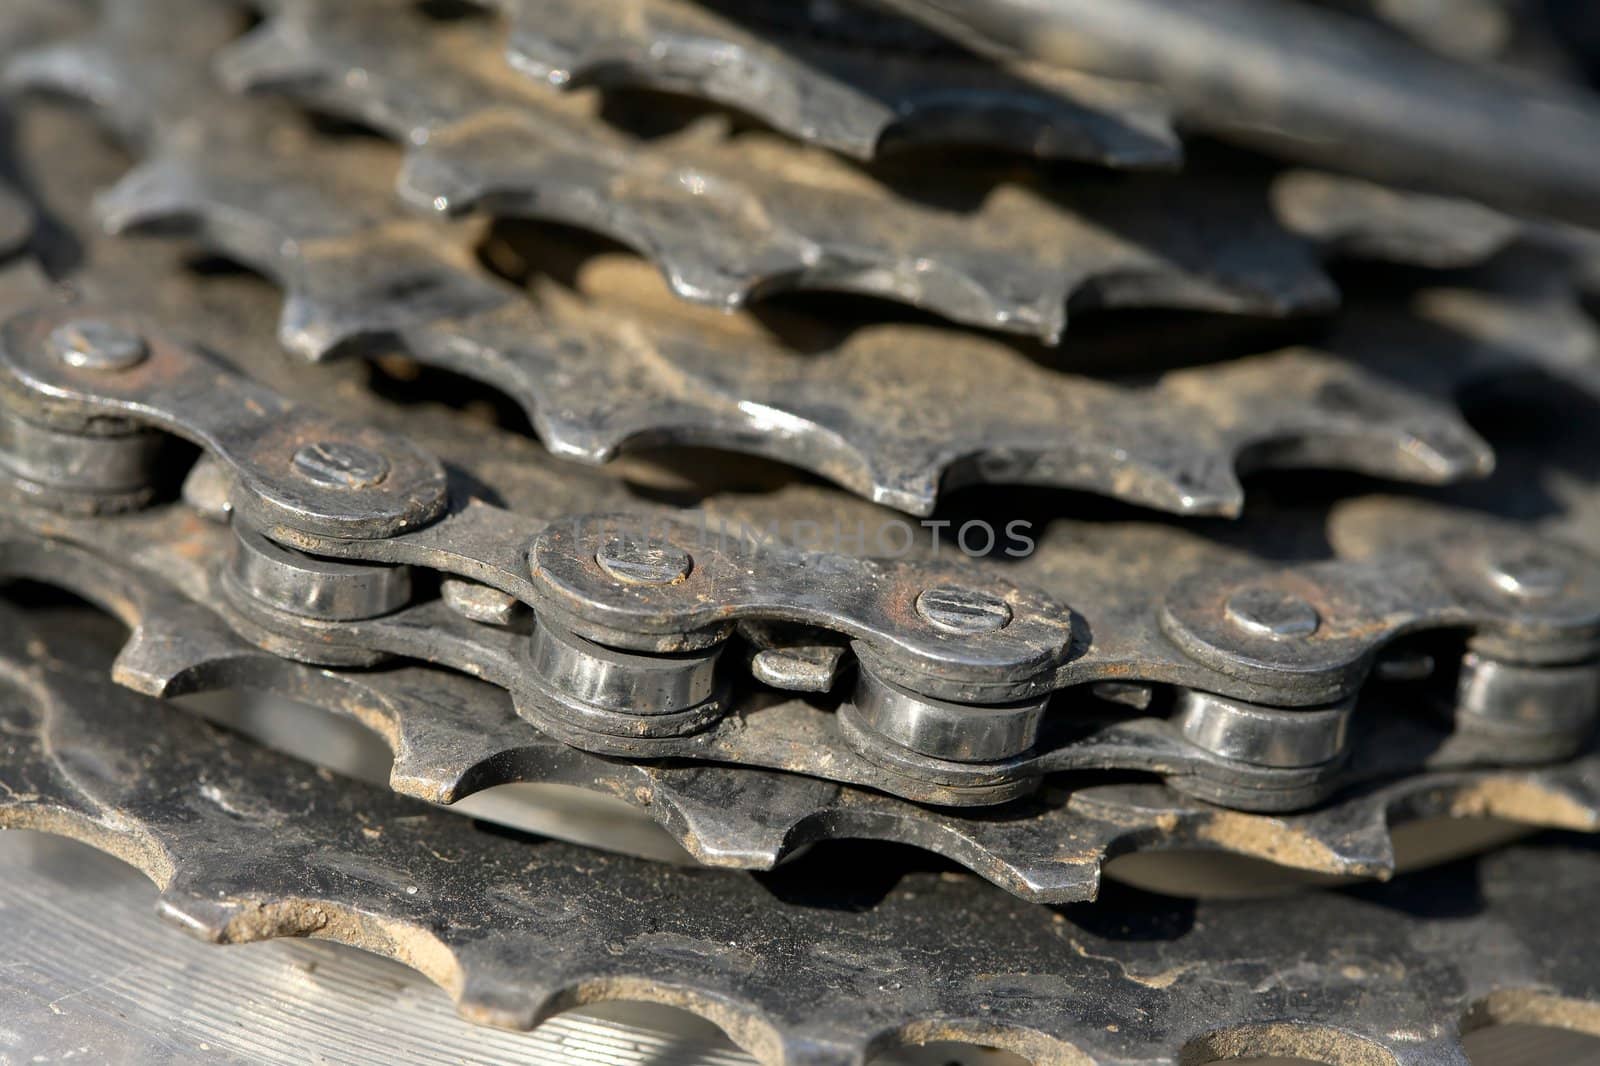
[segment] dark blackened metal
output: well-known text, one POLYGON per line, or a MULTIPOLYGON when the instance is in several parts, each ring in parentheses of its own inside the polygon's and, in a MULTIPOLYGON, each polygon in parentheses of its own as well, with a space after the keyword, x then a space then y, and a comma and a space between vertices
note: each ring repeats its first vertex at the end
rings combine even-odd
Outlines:
POLYGON ((401 193, 421 208, 453 214, 472 210, 579 225, 619 240, 657 262, 679 296, 727 309, 766 293, 799 288, 855 292, 898 300, 974 325, 1059 339, 1070 306, 1161 306, 1271 315, 1326 311, 1337 297, 1305 247, 1274 224, 1261 193, 1246 182, 1177 182, 1155 177, 1014 183, 1001 174, 952 168, 942 175, 936 196, 920 204, 903 193, 926 186, 917 166, 900 177, 867 175, 830 156, 755 137, 731 138, 715 124, 697 126, 674 138, 642 142, 598 122, 593 105, 518 86, 493 69, 502 43, 495 29, 468 20, 434 25, 394 0, 331 4, 296 0, 228 52, 218 65, 232 84, 280 91, 373 125, 411 146, 399 182, 401 193))
MULTIPOLYGON (((25 623, 11 615, 0 631, 4 647, 0 820, 82 839, 143 869, 161 889, 160 913, 195 935, 229 944, 289 935, 332 939, 405 961, 444 986, 471 1020, 524 1029, 573 1004, 620 997, 666 1002, 711 1019, 763 1062, 845 1066, 894 1043, 956 1038, 1023 1051, 1040 1062, 1114 1062, 1310 1054, 1418 1065, 1460 1061, 1462 1028, 1519 1020, 1589 1026, 1594 985, 1583 940, 1597 863, 1592 847, 1563 838, 1524 846, 1369 892, 1313 894, 1272 901, 1174 904, 1137 896, 1087 912, 1050 910, 1010 899, 968 878, 913 873, 866 906, 803 906, 744 874, 679 869, 574 847, 466 832, 454 817, 297 764, 52 660, 47 642, 24 646, 25 623)), ((810 889, 807 899, 828 904, 837 894, 810 889)))

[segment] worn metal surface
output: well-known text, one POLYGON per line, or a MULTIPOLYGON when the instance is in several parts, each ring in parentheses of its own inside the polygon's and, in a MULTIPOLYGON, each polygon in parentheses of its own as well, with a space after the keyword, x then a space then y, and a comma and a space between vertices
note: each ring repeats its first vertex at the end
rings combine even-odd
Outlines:
MULTIPOLYGON (((1399 635, 1426 629, 1473 630, 1473 651, 1534 672, 1516 692, 1543 682, 1543 668, 1586 670, 1600 624, 1594 563, 1560 544, 1529 544, 1525 530, 1459 520, 1447 536, 1363 549, 1359 523, 1350 540, 1364 560, 1192 580, 1171 590, 1131 580, 1100 613, 953 562, 876 561, 788 548, 753 533, 708 526, 703 518, 548 514, 544 520, 488 505, 459 488, 447 514, 429 522, 443 496, 432 456, 361 426, 312 416, 128 318, 82 307, 13 317, 1 346, 10 414, 70 436, 102 419, 178 430, 231 470, 236 520, 298 550, 374 564, 416 566, 485 584, 527 603, 538 616, 530 665, 526 633, 474 624, 426 599, 381 617, 333 620, 240 590, 236 569, 220 589, 242 629, 273 650, 313 662, 351 665, 394 655, 445 663, 511 690, 520 712, 573 744, 611 755, 697 757, 798 770, 946 803, 1011 799, 1044 772, 1114 764, 1177 774, 1206 797, 1260 810, 1298 807, 1331 791, 1344 756, 1287 766, 1195 745, 1152 721, 1101 724, 1087 739, 1052 737, 1028 700, 1074 685, 1052 716, 1073 730, 1097 718, 1087 686, 1102 680, 1181 686, 1262 704, 1255 716, 1346 700, 1362 689, 1380 649, 1399 635), (813 624, 849 641, 859 666, 856 695, 840 714, 845 740, 809 752, 792 740, 764 749, 714 682, 715 651, 737 620, 813 624), (149 356, 130 369, 81 369, 55 354, 49 339, 92 319, 144 336, 149 356), (1308 624, 1281 632, 1239 604, 1264 598, 1298 606, 1308 624), (646 553, 622 571, 607 556, 619 550, 646 553), (259 411, 275 412, 272 433, 258 434, 259 411), (324 459, 343 457, 330 482, 324 459), (884 705, 882 685, 903 695, 884 705), (301 463, 310 447, 322 466, 301 463)), ((1563 755, 1581 741, 1590 719, 1562 712, 1531 727, 1528 751, 1507 736, 1491 759, 1563 755)), ((314 574, 285 557, 280 581, 367 583, 367 574, 314 574)), ((49 506, 53 497, 28 476, 19 483, 49 506)), ((109 534, 90 527, 75 534, 89 545, 109 534)), ((194 558, 221 558, 216 546, 190 548, 194 558)), ((1432 533, 1452 517, 1421 514, 1432 533)), ((1105 573, 1106 558, 1091 552, 1083 561, 1105 573)))
MULTIPOLYGON (((181 94, 169 86, 179 75, 167 38, 150 42, 148 20, 108 23, 101 36, 120 43, 110 64, 89 44, 31 55, 13 69, 13 81, 90 93, 125 131, 173 129, 153 155, 104 198, 103 213, 113 227, 188 220, 209 244, 280 279, 290 294, 280 331, 286 346, 316 358, 352 343, 400 342, 422 360, 486 381, 518 400, 548 445, 563 455, 603 461, 627 444, 704 443, 774 456, 823 474, 873 499, 919 514, 929 513, 940 490, 973 481, 1068 485, 1184 513, 1234 513, 1241 499, 1235 466, 1313 464, 1431 482, 1482 473, 1489 461, 1485 446, 1447 409, 1309 350, 1168 374, 1153 386, 1130 388, 1047 372, 1003 345, 920 326, 885 326, 853 332, 802 355, 763 339, 721 332, 690 320, 624 312, 546 284, 530 300, 496 281, 467 254, 472 233, 404 222, 382 206, 387 159, 371 147, 311 137, 279 111, 238 101, 180 121, 200 87, 181 94), (97 92, 85 69, 92 61, 96 80, 116 83, 118 92, 97 92)), ((179 40, 196 42, 195 75, 228 26, 196 21, 179 40)), ((1314 199, 1300 221, 1321 237, 1326 204, 1314 199)), ((1407 249, 1436 247, 1437 224, 1417 227, 1407 249)), ((1366 229, 1384 228, 1398 208, 1361 214, 1366 229)))
MULTIPOLYGON (((528 727, 501 692, 464 675, 405 666, 349 672, 307 668, 266 653, 226 633, 226 623, 164 584, 152 571, 190 591, 206 577, 181 563, 196 546, 164 537, 170 556, 150 542, 123 541, 110 550, 117 563, 59 542, 42 541, 13 529, 0 537, 0 572, 67 588, 103 606, 129 627, 129 640, 116 659, 112 676, 135 690, 164 697, 220 689, 259 689, 300 701, 368 728, 394 752, 389 784, 397 793, 450 804, 497 785, 526 781, 577 786, 640 805, 698 861, 713 866, 768 869, 807 844, 825 840, 879 839, 918 847, 954 860, 1018 896, 1045 903, 1095 898, 1104 862, 1132 850, 1222 851, 1321 873, 1383 877, 1395 869, 1392 827, 1431 817, 1494 815, 1528 824, 1589 830, 1600 826, 1600 761, 1589 755, 1549 769, 1421 773, 1348 791, 1323 809, 1289 816, 1246 815, 1212 807, 1154 785, 1096 785, 1091 776, 1053 779, 1037 797, 982 813, 920 807, 885 795, 786 773, 717 766, 681 768, 596 758, 528 727)), ((825 738, 828 716, 793 700, 788 706, 748 705, 741 720, 757 737, 825 738)), ((1363 757, 1421 744, 1423 736, 1380 729, 1363 757)))
MULTIPOLYGON (((478 495, 519 516, 505 527, 530 534, 556 518, 600 507, 614 511, 650 510, 616 481, 547 462, 514 436, 484 432, 460 420, 394 410, 376 402, 338 367, 293 369, 275 359, 268 343, 271 304, 260 289, 222 278, 201 280, 185 274, 181 248, 137 240, 89 241, 83 247, 84 262, 72 273, 74 288, 157 311, 259 377, 303 402, 327 405, 401 432, 444 458, 466 499, 478 495), (247 292, 250 300, 237 306, 228 301, 247 292)), ((1152 641, 1162 657, 1177 655, 1157 628, 1157 608, 1164 588, 1187 573, 1241 566, 1261 571, 1264 557, 1296 557, 1294 546, 1322 539, 1322 516, 1275 522, 1277 543, 1265 546, 1253 526, 1217 540, 1217 529, 1194 536, 1154 524, 1050 521, 1032 557, 996 569, 981 560, 958 560, 980 587, 1001 571, 1066 598, 1089 622, 1091 676, 1126 680, 1150 661, 1152 641)), ((522 638, 469 622, 452 608, 430 605, 415 619, 459 636, 440 645, 427 631, 384 623, 368 627, 351 646, 368 660, 379 648, 493 672, 525 690, 530 675, 524 664, 522 638)), ((781 492, 708 498, 704 509, 715 527, 734 524, 761 529, 801 518, 827 526, 876 528, 883 517, 836 495, 792 485, 781 492)), ((253 636, 303 657, 324 658, 337 642, 324 632, 308 647, 308 631, 299 622, 274 636, 255 626, 253 636)), ((508 556, 492 522, 477 543, 519 592, 526 591, 525 560, 508 556)), ((94 152, 80 143, 69 148, 47 141, 57 125, 27 126, 29 138, 46 135, 33 149, 46 159, 65 150, 88 161, 94 152)), ((870 781, 896 780, 905 788, 905 774, 866 764, 843 748, 840 753, 870 781)), ((1358 556, 1366 551, 1358 524, 1349 546, 1358 556)), ((53 208, 69 218, 82 217, 82 208, 66 204, 53 208)), ((225 513, 224 504, 200 502, 205 513, 225 513)), ((1424 363, 1448 366, 1428 346, 1424 363)), ((1225 675, 1202 669, 1208 687, 1225 675)), ((73 175, 79 185, 93 186, 92 174, 73 175)), ((794 768, 793 758, 779 753, 778 765, 794 768)), ((798 688, 818 687, 802 673, 798 688)), ((549 704, 545 696, 534 696, 529 707, 549 704)), ((1439 381, 1430 379, 1428 388, 1448 392, 1439 381)), ((64 195, 73 181, 51 187, 64 195)), ((464 560, 454 549, 452 569, 464 560)), ((1147 737, 1137 747, 1149 757, 1147 737)), ((413 549, 433 552, 425 540, 413 549)), ((1386 374, 1396 368, 1379 359, 1386 374)), ((1327 556, 1313 551, 1307 561, 1327 556)))
MULTIPOLYGON (((752 114, 784 133, 859 158, 928 145, 956 145, 1134 169, 1177 165, 1182 153, 1161 99, 1141 86, 1021 64, 999 65, 922 40, 863 39, 855 29, 827 24, 825 13, 811 15, 820 25, 805 25, 780 3, 693 3, 680 0, 607 0, 575 6, 540 0, 498 0, 511 22, 508 49, 512 66, 556 89, 644 87, 692 95, 752 114)), ((847 23, 851 13, 840 11, 834 18, 847 23)))
POLYGON ((393 0, 287 4, 218 61, 230 84, 275 89, 376 127, 410 147, 399 182, 402 195, 424 209, 532 217, 587 228, 608 235, 658 262, 679 296, 729 308, 760 294, 800 288, 862 293, 910 303, 959 322, 1058 339, 1070 306, 1161 306, 1271 315, 1327 310, 1336 296, 1305 247, 1274 224, 1260 189, 1243 179, 1221 182, 1144 177, 1009 180, 1004 171, 952 167, 930 188, 919 165, 869 172, 760 134, 731 138, 717 121, 693 124, 677 135, 643 141, 598 122, 594 100, 556 98, 493 68, 502 43, 496 27, 467 19, 435 24, 393 0))
MULTIPOLYGON (((15 0, 0 17, 0 69, 13 54, 39 45, 55 36, 63 36, 73 31, 81 32, 88 19, 82 5, 72 0, 15 0)), ((6 149, 13 136, 12 118, 4 101, 0 101, 0 260, 15 253, 27 243, 37 223, 34 206, 16 186, 17 176, 12 153, 6 149)))
POLYGON ((831 347, 801 353, 692 320, 631 312, 548 285, 526 296, 497 283, 463 253, 472 233, 373 219, 372 192, 360 178, 379 172, 363 152, 306 139, 285 128, 239 140, 240 126, 225 108, 206 124, 224 128, 138 167, 101 201, 105 219, 116 229, 186 220, 210 246, 279 278, 289 295, 280 334, 288 347, 307 357, 324 357, 344 344, 398 339, 421 360, 478 378, 516 398, 548 446, 560 454, 597 462, 632 444, 702 443, 772 456, 814 471, 874 500, 917 514, 930 514, 939 492, 973 481, 1064 485, 1181 513, 1236 513, 1242 499, 1236 467, 1307 462, 1428 483, 1480 474, 1490 463, 1487 448, 1443 405, 1402 391, 1311 350, 1293 349, 1236 363, 1169 373, 1151 386, 1132 387, 1044 370, 1002 343, 917 325, 885 325, 851 332, 831 347), (281 196, 261 197, 267 183, 281 196))
POLYGON ((1593 1031, 1595 986, 1581 942, 1596 861, 1590 847, 1556 838, 1376 890, 1252 903, 1177 903, 1136 895, 1088 909, 1052 910, 1011 900, 963 877, 909 874, 869 899, 808 883, 675 868, 557 844, 463 832, 460 820, 293 764, 161 705, 104 684, 44 644, 16 647, 22 625, 5 626, 4 761, 0 820, 78 838, 141 868, 161 889, 160 913, 197 937, 230 944, 290 935, 333 939, 404 961, 446 988, 467 1018, 524 1030, 572 1005, 620 997, 669 1003, 711 1020, 758 1058, 772 1063, 860 1064, 872 1049, 931 1039, 964 1039, 1014 1049, 1044 1063, 1200 1061, 1218 1055, 1289 1054, 1408 1064, 1460 1064, 1459 1032, 1498 1021, 1540 1021, 1593 1031))
POLYGON ((512 1066, 748 1066, 750 1060, 707 1025, 704 1032, 683 1025, 674 1012, 623 1003, 558 1015, 528 1034, 472 1025, 454 1013, 448 998, 419 974, 384 958, 322 942, 287 940, 224 953, 152 919, 153 889, 140 873, 106 855, 61 837, 15 830, 0 835, 0 937, 8 946, 8 964, 0 974, 0 1061, 161 1062, 176 1066, 308 1062, 393 1063, 398 1046, 412 1063, 512 1066), (238 990, 218 997, 217 988, 238 990))

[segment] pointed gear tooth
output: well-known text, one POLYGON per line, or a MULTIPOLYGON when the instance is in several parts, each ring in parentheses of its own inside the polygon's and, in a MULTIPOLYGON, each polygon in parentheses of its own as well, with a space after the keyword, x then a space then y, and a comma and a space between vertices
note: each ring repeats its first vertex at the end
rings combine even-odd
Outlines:
POLYGON ((1028 57, 1111 76, 1139 79, 1166 91, 1184 125, 1311 165, 1328 166, 1385 181, 1479 199, 1496 207, 1592 223, 1597 220, 1593 176, 1600 166, 1600 108, 1581 85, 1536 78, 1489 63, 1451 62, 1339 12, 1258 0, 1214 0, 1202 9, 1153 1, 1109 7, 1088 0, 1040 5, 1027 0, 994 0, 978 9, 937 0, 887 0, 890 6, 985 54, 1028 57), (1383 107, 1351 108, 1348 102, 1374 92, 1384 93, 1383 107))
MULTIPOLYGON (((194 889, 179 885, 169 885, 157 900, 156 911, 161 918, 192 936, 211 943, 220 944, 235 942, 231 938, 230 925, 248 906, 238 901, 217 899, 206 895, 204 889, 194 889)), ((150 870, 141 870, 149 875, 150 870)))
POLYGON ((1287 228, 1326 247, 1334 255, 1360 259, 1373 259, 1437 269, 1465 268, 1481 264, 1507 248, 1522 233, 1523 225, 1513 218, 1473 202, 1402 191, 1358 179, 1315 171, 1297 170, 1280 175, 1271 186, 1271 198, 1278 218, 1287 228))
POLYGON ((1087 76, 999 66, 951 54, 930 55, 846 45, 770 25, 774 17, 757 4, 731 15, 676 0, 611 0, 576 8, 542 0, 519 0, 505 5, 512 21, 507 58, 516 69, 557 89, 591 85, 646 87, 689 94, 752 113, 786 134, 862 159, 899 146, 951 143, 1127 167, 1174 166, 1182 152, 1162 102, 1140 87, 1087 76))
POLYGON ((291 84, 298 79, 314 77, 316 70, 305 58, 300 44, 288 33, 289 23, 281 17, 272 17, 249 33, 229 43, 217 52, 212 68, 218 80, 231 91, 241 92, 291 84))
POLYGON ((1308 812, 1296 819, 1297 827, 1329 854, 1337 857, 1338 869, 1328 871, 1364 877, 1387 878, 1395 872, 1397 865, 1394 841, 1390 821, 1390 805, 1386 798, 1355 795, 1321 810, 1308 812))
POLYGON ((1173 385, 1211 413, 1212 420, 1246 462, 1278 468, 1310 467, 1348 469, 1376 476, 1426 483, 1445 483, 1487 475, 1493 468, 1493 451, 1454 408, 1313 350, 1292 350, 1281 354, 1237 360, 1200 378, 1190 379, 1185 371, 1173 375, 1173 385), (1292 388, 1299 404, 1282 404, 1273 412, 1270 397, 1281 397, 1283 388, 1292 388))
POLYGON ((477 969, 465 974, 457 995, 457 1008, 462 1017, 476 1024, 519 1032, 532 1030, 544 1021, 582 1000, 577 997, 568 998, 558 987, 533 986, 519 973, 513 980, 477 969))
POLYGON ((1101 850, 1105 858, 1146 849, 1201 849, 1248 856, 1293 869, 1345 876, 1385 877, 1394 869, 1394 856, 1383 804, 1347 798, 1327 808, 1288 815, 1247 814, 1184 798, 1169 789, 1154 785, 1093 786, 1075 791, 1068 808, 1109 828, 1101 850))
POLYGON ((654 816, 701 863, 708 866, 758 870, 771 869, 798 844, 796 827, 817 809, 828 807, 839 793, 838 787, 819 780, 796 784, 780 775, 754 775, 740 779, 686 774, 652 776, 650 799, 654 816), (727 809, 736 802, 749 816, 730 820, 727 809))
POLYGON ((195 100, 205 98, 209 76, 204 64, 211 51, 234 34, 236 14, 226 5, 197 0, 132 0, 105 7, 97 24, 75 37, 19 54, 5 64, 3 79, 9 88, 28 91, 47 91, 79 98, 99 109, 118 136, 128 143, 142 146, 172 129, 172 123, 186 113, 195 100))

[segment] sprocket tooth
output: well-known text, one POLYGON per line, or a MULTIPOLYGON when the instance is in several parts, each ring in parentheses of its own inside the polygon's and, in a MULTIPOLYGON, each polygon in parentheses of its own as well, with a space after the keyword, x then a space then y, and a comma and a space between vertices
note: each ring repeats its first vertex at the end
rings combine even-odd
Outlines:
POLYGON ((174 123, 192 110, 207 79, 203 58, 238 34, 240 10, 227 3, 210 3, 205 0, 131 0, 104 6, 95 25, 78 36, 22 51, 0 64, 0 83, 13 90, 50 92, 85 99, 103 111, 108 125, 128 144, 145 145, 171 129, 174 123))
POLYGON ((1140 850, 1197 850, 1230 853, 1264 860, 1287 868, 1316 873, 1360 877, 1387 877, 1395 870, 1393 845, 1382 802, 1361 798, 1344 799, 1327 808, 1287 816, 1252 814, 1246 815, 1183 798, 1161 785, 1127 785, 1090 786, 1073 792, 1067 807, 1079 815, 1124 827, 1105 843, 1105 858, 1140 850))
POLYGON ((1299 170, 1282 173, 1272 184, 1271 196, 1278 219, 1290 230, 1324 245, 1332 254, 1359 259, 1371 259, 1438 269, 1451 269, 1478 266, 1509 247, 1525 229, 1520 221, 1476 203, 1403 191, 1357 179, 1315 171, 1299 170))
POLYGON ((854 47, 773 26, 772 4, 704 6, 675 0, 606 0, 576 7, 544 0, 501 0, 511 24, 508 52, 513 67, 553 88, 642 87, 687 94, 753 114, 784 133, 863 160, 901 147, 952 144, 1126 168, 1175 167, 1182 150, 1162 101, 1152 93, 1126 83, 1020 65, 1002 66, 971 57, 854 47))
POLYGON ((1465 776, 1443 775, 1432 781, 1398 782, 1383 791, 1392 811, 1403 807, 1411 817, 1495 818, 1528 826, 1590 832, 1600 829, 1600 778, 1593 764, 1514 774, 1485 773, 1465 776))
POLYGON ((626 243, 657 263, 681 297, 730 308, 767 293, 796 288, 849 291, 907 302, 960 322, 1058 339, 1071 306, 1166 306, 1277 316, 1327 310, 1337 296, 1306 247, 1273 224, 1262 197, 1195 189, 1191 183, 1074 181, 1039 192, 982 175, 952 176, 940 193, 962 202, 920 205, 826 155, 754 137, 732 138, 704 123, 672 138, 647 143, 602 125, 590 102, 553 100, 533 89, 519 93, 483 72, 498 44, 476 24, 412 25, 386 0, 369 0, 357 6, 297 2, 223 55, 219 67, 232 84, 274 89, 370 124, 411 145, 399 183, 403 195, 426 210, 526 216, 588 228, 626 243))
MULTIPOLYGON (((464 350, 432 349, 421 343, 409 343, 413 331, 433 332, 436 322, 481 319, 513 304, 517 297, 501 286, 403 235, 375 235, 360 242, 360 254, 353 257, 339 250, 326 257, 316 248, 307 249, 304 258, 270 267, 281 276, 287 294, 278 332, 280 343, 292 353, 314 361, 327 358, 344 345, 407 339, 407 347, 416 354, 435 353, 434 362, 503 388, 496 361, 465 339, 464 350)), ((535 418, 543 418, 543 390, 507 390, 535 418)), ((520 315, 518 325, 536 330, 544 326, 535 315, 520 315)))

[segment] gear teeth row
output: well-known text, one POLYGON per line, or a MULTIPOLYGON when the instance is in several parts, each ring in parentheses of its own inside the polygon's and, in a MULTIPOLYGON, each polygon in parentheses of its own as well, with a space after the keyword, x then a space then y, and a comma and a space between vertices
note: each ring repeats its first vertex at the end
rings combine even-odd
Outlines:
POLYGON ((1557 1017, 1591 1030, 1587 889, 1600 873, 1594 848, 1557 839, 1478 859, 1469 879, 1456 868, 1361 893, 1320 893, 1283 900, 1175 905, 1137 896, 1084 910, 1053 910, 1009 899, 967 878, 912 874, 863 907, 798 907, 746 874, 680 869, 550 842, 536 844, 468 832, 450 815, 306 768, 53 659, 19 615, 0 628, 5 647, 0 674, 0 823, 76 838, 133 864, 159 886, 159 914, 197 937, 225 944, 301 935, 347 943, 406 963, 447 989, 469 1020, 524 1030, 577 1003, 637 998, 670 1003, 713 1021, 760 1061, 808 1066, 859 1066, 876 1049, 937 1039, 966 1040, 1026 1053, 1034 1062, 1091 1064, 1304 1053, 1418 1066, 1464 1061, 1459 1033, 1477 1024, 1557 1017))
MULTIPOLYGON (((769 341, 734 336, 684 316, 647 322, 549 285, 534 298, 492 278, 467 251, 471 233, 396 214, 384 208, 382 150, 310 137, 275 107, 244 100, 187 121, 145 110, 147 78, 132 64, 130 45, 110 81, 128 89, 106 93, 118 128, 145 131, 155 153, 101 199, 101 215, 114 231, 151 223, 190 222, 208 245, 281 281, 288 294, 279 336, 289 349, 314 360, 356 341, 381 344, 398 338, 415 358, 483 381, 519 402, 547 446, 557 454, 602 463, 630 444, 708 444, 780 459, 822 475, 867 498, 916 514, 931 514, 940 491, 973 481, 1057 485, 1092 491, 1176 513, 1235 515, 1243 502, 1236 467, 1318 465, 1434 484, 1480 475, 1492 467, 1492 453, 1447 404, 1405 391, 1312 350, 1291 350, 1230 364, 1176 372, 1147 387, 1122 386, 1045 371, 998 342, 916 325, 876 326, 851 334, 832 349, 798 356, 769 341)), ((13 66, 14 84, 84 91, 67 46, 13 66)), ((171 55, 143 50, 165 78, 175 77, 171 55)), ((149 32, 148 22, 103 27, 103 33, 149 32)))
POLYGON ((493 282, 455 243, 466 236, 397 220, 361 230, 361 197, 307 185, 295 176, 365 170, 345 149, 296 151, 280 137, 273 158, 211 144, 179 158, 158 158, 139 167, 100 201, 112 231, 184 220, 209 246, 277 278, 289 293, 279 337, 293 352, 317 360, 354 341, 400 339, 412 356, 491 384, 517 401, 551 451, 592 462, 608 461, 629 444, 708 444, 772 457, 818 473, 864 497, 915 514, 930 514, 940 492, 973 481, 1072 487, 1176 513, 1236 515, 1244 499, 1236 472, 1243 459, 1275 466, 1318 465, 1431 484, 1478 476, 1492 468, 1492 452, 1448 405, 1401 389, 1313 350, 1300 349, 1168 374, 1149 387, 1129 387, 1044 370, 1000 343, 920 326, 876 326, 853 332, 834 349, 797 355, 756 337, 737 338, 682 318, 659 325, 549 285, 533 298, 493 282), (274 215, 268 188, 293 191, 294 211, 274 215))
POLYGON ((788 774, 740 768, 678 769, 605 760, 568 747, 532 731, 493 687, 460 674, 414 667, 344 672, 309 668, 269 655, 231 636, 222 620, 129 569, 119 569, 79 549, 16 535, 0 538, 0 566, 5 572, 64 587, 101 603, 129 628, 130 636, 112 668, 115 680, 137 691, 162 698, 227 688, 260 688, 353 720, 384 741, 395 758, 389 785, 401 794, 446 805, 496 785, 534 781, 584 787, 642 806, 698 861, 713 866, 768 870, 805 845, 827 840, 878 839, 918 847, 952 860, 1019 897, 1044 904, 1095 899, 1102 865, 1111 857, 1137 850, 1207 850, 1255 857, 1298 869, 1345 876, 1388 877, 1396 868, 1390 825, 1426 818, 1493 815, 1531 825, 1592 831, 1600 826, 1600 755, 1548 769, 1420 774, 1389 785, 1358 791, 1320 810, 1288 816, 1244 815, 1189 800, 1159 785, 1090 786, 985 812, 960 812, 923 807, 877 793, 788 774))
POLYGON ((1182 150, 1163 101, 1149 89, 1128 83, 1019 64, 999 65, 976 57, 852 47, 782 24, 782 0, 761 0, 753 4, 702 4, 678 0, 602 0, 575 6, 551 0, 497 0, 511 23, 508 50, 513 67, 556 89, 632 87, 686 94, 749 113, 785 134, 861 160, 905 148, 951 145, 1086 162, 1122 169, 1175 167, 1182 150))
POLYGON ((218 67, 231 85, 275 90, 370 125, 411 146, 399 182, 402 195, 424 210, 531 218, 577 226, 616 239, 659 264, 675 293, 694 302, 727 309, 784 289, 845 291, 905 302, 962 323, 1059 340, 1069 307, 1164 307, 1271 316, 1327 311, 1337 295, 1309 248, 1273 223, 1262 188, 1192 179, 1075 177, 1070 183, 1039 187, 979 173, 942 172, 935 202, 919 203, 893 182, 928 190, 920 168, 873 177, 828 155, 757 136, 732 138, 718 121, 697 123, 673 136, 643 142, 601 123, 592 100, 560 99, 531 86, 524 93, 491 72, 502 44, 495 28, 471 20, 436 24, 394 0, 335 3, 296 0, 222 55, 218 67))

